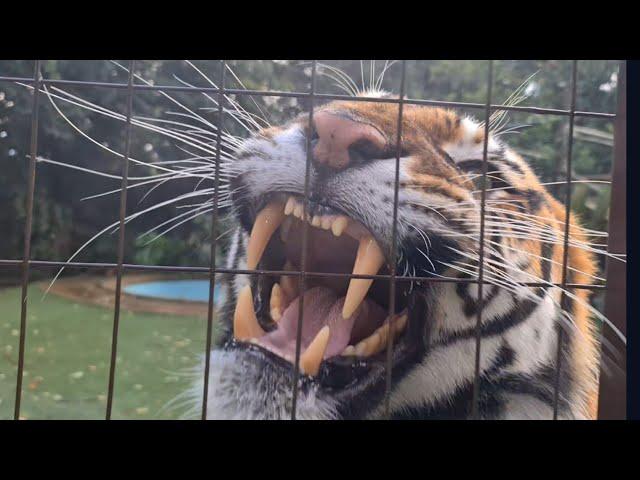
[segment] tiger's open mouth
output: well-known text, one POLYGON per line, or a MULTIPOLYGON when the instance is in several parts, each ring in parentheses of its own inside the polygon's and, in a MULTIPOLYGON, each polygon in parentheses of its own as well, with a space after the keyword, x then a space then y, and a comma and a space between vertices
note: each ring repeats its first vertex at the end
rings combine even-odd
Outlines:
POLYGON ((389 314, 389 278, 350 278, 347 274, 379 277, 389 274, 389 267, 382 249, 370 231, 361 223, 328 206, 312 202, 304 219, 302 197, 279 194, 270 198, 256 216, 247 249, 247 269, 255 269, 260 262, 270 269, 297 272, 283 275, 278 279, 264 274, 256 296, 247 285, 239 294, 234 315, 234 339, 267 351, 291 364, 295 361, 298 324, 302 313, 300 357, 299 366, 302 373, 312 377, 318 376, 321 366, 333 363, 359 365, 369 362, 383 362, 390 335, 394 341, 404 332, 408 321, 405 286, 402 282, 397 283, 394 314, 389 314), (305 259, 306 268, 305 291, 300 291, 299 273, 303 249, 303 237, 305 227, 307 231, 305 259))

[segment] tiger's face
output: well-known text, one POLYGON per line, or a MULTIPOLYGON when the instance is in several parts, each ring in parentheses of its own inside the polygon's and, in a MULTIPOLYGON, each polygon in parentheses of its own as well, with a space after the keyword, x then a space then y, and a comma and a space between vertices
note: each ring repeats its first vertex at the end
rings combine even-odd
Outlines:
MULTIPOLYGON (((234 209, 239 225, 229 249, 227 268, 279 272, 230 276, 226 279, 227 299, 220 318, 225 330, 218 347, 211 354, 207 418, 287 418, 291 417, 296 339, 300 336, 297 419, 370 418, 382 415, 386 382, 387 344, 392 341, 391 415, 399 419, 413 411, 420 418, 467 397, 474 366, 478 284, 446 282, 450 279, 471 279, 477 274, 481 207, 479 183, 484 147, 484 125, 448 110, 404 104, 401 131, 398 138, 398 104, 339 100, 315 109, 311 125, 306 114, 283 126, 270 128, 241 144, 227 170, 234 209), (391 304, 391 273, 395 273, 395 301, 391 304), (299 273, 304 263, 306 274, 302 285, 299 273), (310 200, 305 208, 305 186, 310 200)), ((480 370, 537 375, 539 369, 553 366, 558 295, 550 290, 535 291, 538 301, 531 300, 531 289, 512 287, 510 281, 532 281, 527 275, 552 281, 561 273, 555 263, 561 251, 529 240, 491 234, 501 219, 526 211, 556 215, 558 207, 524 161, 491 136, 487 141, 489 213, 487 259, 487 278, 496 280, 483 290, 484 320, 489 329, 498 318, 524 317, 523 321, 485 335, 480 370), (521 271, 506 270, 506 264, 516 265, 521 271), (548 265, 534 257, 551 259, 548 265)), ((533 396, 529 408, 545 409, 533 396)), ((550 230, 561 234, 561 227, 551 224, 550 230)), ((505 406, 513 399, 504 395, 505 406)))

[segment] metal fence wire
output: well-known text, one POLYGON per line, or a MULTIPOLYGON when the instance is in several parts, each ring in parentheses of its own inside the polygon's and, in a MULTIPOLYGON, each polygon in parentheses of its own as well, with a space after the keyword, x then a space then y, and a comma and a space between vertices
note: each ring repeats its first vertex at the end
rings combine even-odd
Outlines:
MULTIPOLYGON (((566 158, 564 239, 561 282, 553 286, 605 290, 605 315, 618 330, 626 335, 626 268, 624 263, 607 261, 606 283, 597 285, 567 283, 570 202, 572 187, 571 170, 574 122, 576 117, 597 118, 614 122, 614 156, 611 191, 611 212, 609 224, 608 251, 613 254, 626 254, 626 62, 620 62, 618 75, 617 114, 576 110, 576 96, 578 76, 578 61, 573 61, 571 68, 569 109, 492 104, 493 61, 487 61, 487 95, 484 103, 405 99, 406 61, 401 61, 400 90, 397 98, 352 97, 344 95, 322 94, 316 91, 317 61, 311 61, 311 86, 308 92, 293 92, 226 88, 225 79, 226 62, 223 60, 218 87, 199 87, 139 84, 134 79, 136 60, 129 61, 128 83, 115 83, 41 78, 41 60, 36 60, 31 78, 0 76, 0 82, 18 82, 33 86, 29 166, 27 182, 26 217, 22 260, 0 259, 0 268, 21 267, 21 296, 19 342, 14 418, 20 419, 27 321, 27 294, 30 269, 47 269, 73 266, 92 269, 116 268, 115 303, 105 418, 111 419, 121 307, 122 279, 124 271, 146 271, 208 273, 209 279, 203 400, 201 418, 207 419, 207 401, 214 308, 214 293, 217 274, 289 275, 297 276, 302 292, 307 277, 330 276, 373 279, 388 279, 390 286, 389 310, 392 315, 395 310, 397 281, 477 283, 479 299, 483 297, 484 275, 485 217, 488 134, 491 114, 500 110, 569 117, 566 158), (225 120, 225 95, 288 97, 309 100, 308 121, 312 125, 315 102, 325 100, 345 100, 361 102, 393 103, 398 105, 392 245, 396 256, 397 220, 403 105, 420 105, 476 109, 484 113, 484 133, 478 279, 457 279, 431 278, 397 275, 393 267, 388 275, 331 274, 306 271, 306 247, 309 224, 303 221, 301 267, 299 271, 244 270, 223 268, 218 265, 216 255, 219 220, 218 211, 222 126, 225 120), (54 85, 126 90, 127 99, 124 130, 125 145, 120 198, 117 263, 62 262, 31 259, 31 243, 37 156, 38 152, 39 108, 42 87, 54 85), (215 165, 210 260, 210 267, 157 266, 124 263, 129 154, 132 135, 132 101, 138 91, 177 92, 202 92, 217 96, 219 118, 215 165)), ((626 365, 623 358, 618 368, 600 375, 598 418, 621 419, 626 418, 626 365)), ((480 381, 481 330, 483 303, 479 302, 476 321, 475 370, 472 403, 472 418, 477 418, 480 381)), ((301 296, 292 380, 293 384, 292 419, 296 419, 296 413, 303 314, 303 296, 301 296)), ((388 418, 392 376, 393 336, 387 335, 385 409, 388 418)), ((553 419, 557 419, 561 351, 563 339, 562 328, 558 330, 553 419)), ((309 205, 309 176, 311 160, 311 143, 308 137, 303 212, 305 218, 309 205)), ((627 349, 608 324, 603 324, 602 337, 623 352, 627 349)), ((533 287, 550 285, 542 283, 529 282, 521 284, 533 287)), ((393 257, 389 264, 396 265, 393 257)))

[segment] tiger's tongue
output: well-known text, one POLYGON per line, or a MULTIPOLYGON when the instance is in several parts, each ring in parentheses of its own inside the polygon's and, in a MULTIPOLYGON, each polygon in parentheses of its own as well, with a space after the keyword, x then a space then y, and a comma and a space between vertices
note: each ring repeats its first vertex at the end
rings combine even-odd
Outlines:
MULTIPOLYGON (((302 333, 301 340, 301 353, 310 344, 322 327, 328 325, 330 329, 330 339, 324 354, 323 359, 338 355, 349 345, 351 338, 363 338, 370 334, 382 324, 388 313, 384 309, 369 299, 365 299, 353 315, 347 319, 342 319, 342 308, 346 297, 338 297, 331 289, 324 287, 314 287, 304 292, 302 333)), ((300 310, 300 297, 296 297, 285 310, 278 324, 278 328, 260 338, 257 342, 277 354, 293 358, 295 356, 296 334, 300 310)))

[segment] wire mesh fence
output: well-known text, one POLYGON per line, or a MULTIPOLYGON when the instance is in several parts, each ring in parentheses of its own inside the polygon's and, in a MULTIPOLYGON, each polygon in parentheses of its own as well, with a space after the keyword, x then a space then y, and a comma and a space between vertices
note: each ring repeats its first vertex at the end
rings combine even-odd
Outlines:
MULTIPOLYGON (((71 266, 92 269, 115 269, 116 279, 105 418, 110 419, 112 415, 121 313, 122 279, 125 271, 178 272, 208 274, 209 284, 205 346, 205 366, 203 383, 201 419, 207 418, 210 357, 215 309, 214 294, 220 274, 291 276, 299 281, 299 291, 304 292, 306 279, 321 277, 384 279, 390 283, 389 314, 395 313, 397 283, 418 280, 422 282, 462 282, 478 284, 478 298, 483 298, 483 288, 490 283, 485 280, 485 213, 488 166, 487 152, 491 114, 500 111, 520 112, 543 116, 567 117, 568 121, 566 160, 563 182, 565 212, 561 282, 554 284, 564 290, 568 288, 604 291, 607 317, 616 328, 625 333, 626 315, 624 309, 612 307, 625 304, 624 264, 617 262, 607 263, 607 282, 598 284, 573 284, 568 280, 569 223, 573 182, 572 171, 572 154, 576 118, 586 118, 614 122, 615 153, 613 170, 611 219, 609 229, 609 253, 624 254, 627 248, 624 242, 626 221, 624 212, 626 157, 624 146, 625 130, 626 75, 625 64, 621 62, 618 77, 618 108, 617 114, 577 110, 578 61, 571 62, 571 76, 568 87, 571 102, 568 109, 496 104, 492 95, 494 80, 494 61, 486 61, 486 98, 484 103, 461 102, 406 98, 406 61, 400 61, 400 80, 397 98, 357 97, 317 92, 317 61, 311 61, 310 90, 297 92, 228 88, 224 60, 216 87, 153 85, 138 82, 135 75, 136 60, 128 63, 127 82, 105 82, 42 78, 42 61, 35 61, 33 77, 0 76, 0 82, 20 83, 33 87, 30 141, 29 145, 26 216, 22 259, 0 259, 0 268, 21 268, 21 297, 17 371, 14 410, 14 419, 20 419, 25 359, 25 341, 27 329, 28 287, 31 269, 48 270, 71 266), (226 115, 227 95, 259 97, 264 96, 303 99, 307 102, 309 127, 313 126, 314 108, 321 101, 341 100, 395 104, 398 108, 393 207, 392 252, 396 253, 401 146, 404 107, 408 105, 431 106, 476 110, 483 117, 484 138, 481 175, 483 181, 480 198, 479 257, 477 278, 455 279, 400 275, 393 269, 386 275, 362 275, 316 272, 307 269, 306 248, 309 224, 303 221, 301 267, 298 271, 247 270, 222 267, 216 255, 220 226, 219 209, 221 173, 221 138, 226 115), (38 133, 41 127, 39 112, 43 87, 49 86, 109 89, 121 89, 127 97, 123 134, 125 148, 121 176, 117 257, 116 262, 69 262, 32 259, 31 245, 38 150, 38 133), (204 93, 216 97, 219 121, 212 195, 210 261, 209 266, 147 265, 125 263, 125 240, 130 148, 133 134, 133 102, 136 95, 146 91, 159 92, 191 92, 204 93)), ((601 375, 599 413, 600 418, 625 418, 624 394, 625 366, 615 372, 601 375)), ((481 333, 483 306, 481 301, 475 323, 475 369, 471 415, 477 419, 480 388, 480 362, 482 347, 481 333)), ((292 419, 296 418, 304 296, 300 296, 297 336, 291 381, 293 386, 292 419)), ((392 382, 393 335, 387 337, 386 362, 386 383, 384 407, 386 416, 390 415, 390 393, 392 382)), ((558 398, 563 330, 558 328, 553 419, 558 418, 558 398)), ((312 154, 310 137, 307 135, 303 218, 306 218, 310 200, 309 183, 312 154)), ((617 337, 606 323, 603 327, 603 338, 615 343, 617 337)), ((548 283, 522 282, 529 287, 548 287, 548 283)), ((390 258, 390 265, 396 265, 396 258, 390 258)))

